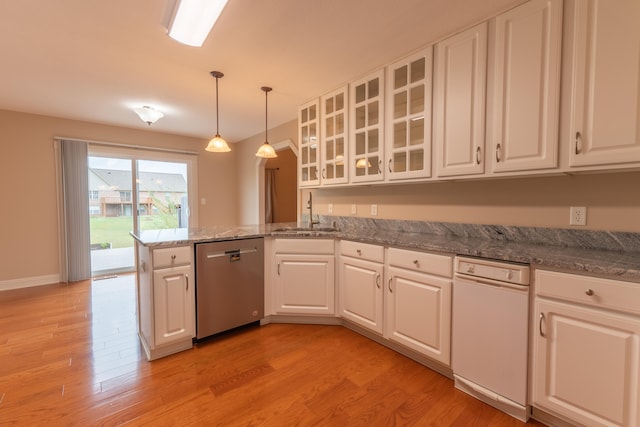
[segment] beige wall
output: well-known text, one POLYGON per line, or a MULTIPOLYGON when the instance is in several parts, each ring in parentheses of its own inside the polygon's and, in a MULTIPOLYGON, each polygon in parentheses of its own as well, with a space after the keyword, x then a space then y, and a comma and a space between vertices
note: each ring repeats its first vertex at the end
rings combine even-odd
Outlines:
POLYGON ((198 182, 199 198, 206 198, 206 205, 197 205, 200 225, 229 224, 237 223, 237 193, 235 167, 237 152, 215 154, 204 151, 206 140, 153 132, 153 128, 130 129, 77 121, 0 110, 0 181, 3 185, 0 214, 0 282, 11 280, 55 275, 59 274, 58 257, 58 227, 55 164, 53 142, 54 137, 64 137, 198 152, 198 182))
MULTIPOLYGON (((404 185, 370 186, 314 190, 314 213, 327 214, 329 202, 333 204, 333 215, 351 216, 351 204, 357 204, 357 216, 371 217, 371 204, 378 204, 378 218, 473 223, 569 228, 569 207, 574 206, 587 206, 587 226, 573 228, 584 229, 640 232, 640 172, 604 173, 566 176, 502 179, 431 183, 404 185)), ((302 199, 306 200, 308 191, 303 191, 302 199)))
MULTIPOLYGON (((259 184, 258 173, 260 160, 254 155, 258 148, 264 142, 265 136, 263 132, 233 145, 232 150, 237 150, 238 162, 237 174, 238 180, 238 219, 240 224, 254 224, 263 223, 264 219, 260 218, 259 209, 259 184)), ((290 140, 297 145, 297 120, 293 120, 269 130, 268 138, 271 144, 276 144, 282 141, 290 140)))

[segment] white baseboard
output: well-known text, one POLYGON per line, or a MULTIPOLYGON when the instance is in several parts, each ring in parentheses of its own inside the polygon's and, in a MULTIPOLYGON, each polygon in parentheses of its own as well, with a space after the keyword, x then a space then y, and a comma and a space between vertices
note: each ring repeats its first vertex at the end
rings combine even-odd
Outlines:
POLYGON ((49 275, 16 279, 0 281, 0 291, 24 288, 50 284, 60 283, 60 275, 58 274, 49 275))

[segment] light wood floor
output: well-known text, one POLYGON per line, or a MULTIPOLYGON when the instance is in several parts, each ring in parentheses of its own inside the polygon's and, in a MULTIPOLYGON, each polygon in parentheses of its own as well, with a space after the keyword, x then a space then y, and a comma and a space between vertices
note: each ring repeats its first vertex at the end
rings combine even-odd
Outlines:
POLYGON ((117 279, 33 288, 0 292, 0 425, 50 425, 129 425, 180 426, 190 425, 223 426, 387 426, 400 425, 517 426, 523 424, 453 388, 452 381, 374 342, 340 326, 269 325, 223 336, 199 345, 192 350, 151 362, 146 361, 136 335, 135 306, 133 276, 124 276, 117 279))

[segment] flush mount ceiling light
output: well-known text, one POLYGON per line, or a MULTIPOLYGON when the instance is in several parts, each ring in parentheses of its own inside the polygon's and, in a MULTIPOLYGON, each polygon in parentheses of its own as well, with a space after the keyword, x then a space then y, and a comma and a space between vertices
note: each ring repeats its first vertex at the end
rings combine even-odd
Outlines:
POLYGON ((174 12, 173 19, 168 32, 169 36, 180 43, 196 47, 201 47, 225 6, 228 0, 178 0, 177 6, 174 12))
POLYGON ((163 113, 149 106, 142 106, 144 107, 134 108, 134 112, 140 117, 140 119, 147 123, 149 126, 164 116, 163 113))
POLYGON ((210 73, 216 80, 216 133, 214 137, 210 140, 205 150, 212 152, 227 152, 231 151, 231 150, 226 141, 221 137, 219 133, 218 100, 218 79, 223 77, 225 75, 221 72, 217 71, 211 71, 210 73))
POLYGON ((267 110, 267 98, 268 94, 272 89, 271 87, 267 87, 265 86, 260 89, 265 92, 265 141, 261 147, 258 150, 255 155, 258 157, 267 158, 276 158, 277 155, 273 147, 269 144, 268 139, 268 133, 267 110))

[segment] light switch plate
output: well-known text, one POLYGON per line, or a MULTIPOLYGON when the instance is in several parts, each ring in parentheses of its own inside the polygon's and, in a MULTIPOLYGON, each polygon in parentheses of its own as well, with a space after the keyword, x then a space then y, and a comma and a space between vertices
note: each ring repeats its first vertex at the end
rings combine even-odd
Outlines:
POLYGON ((371 215, 373 216, 377 216, 378 210, 377 204, 372 204, 371 207, 371 215))

